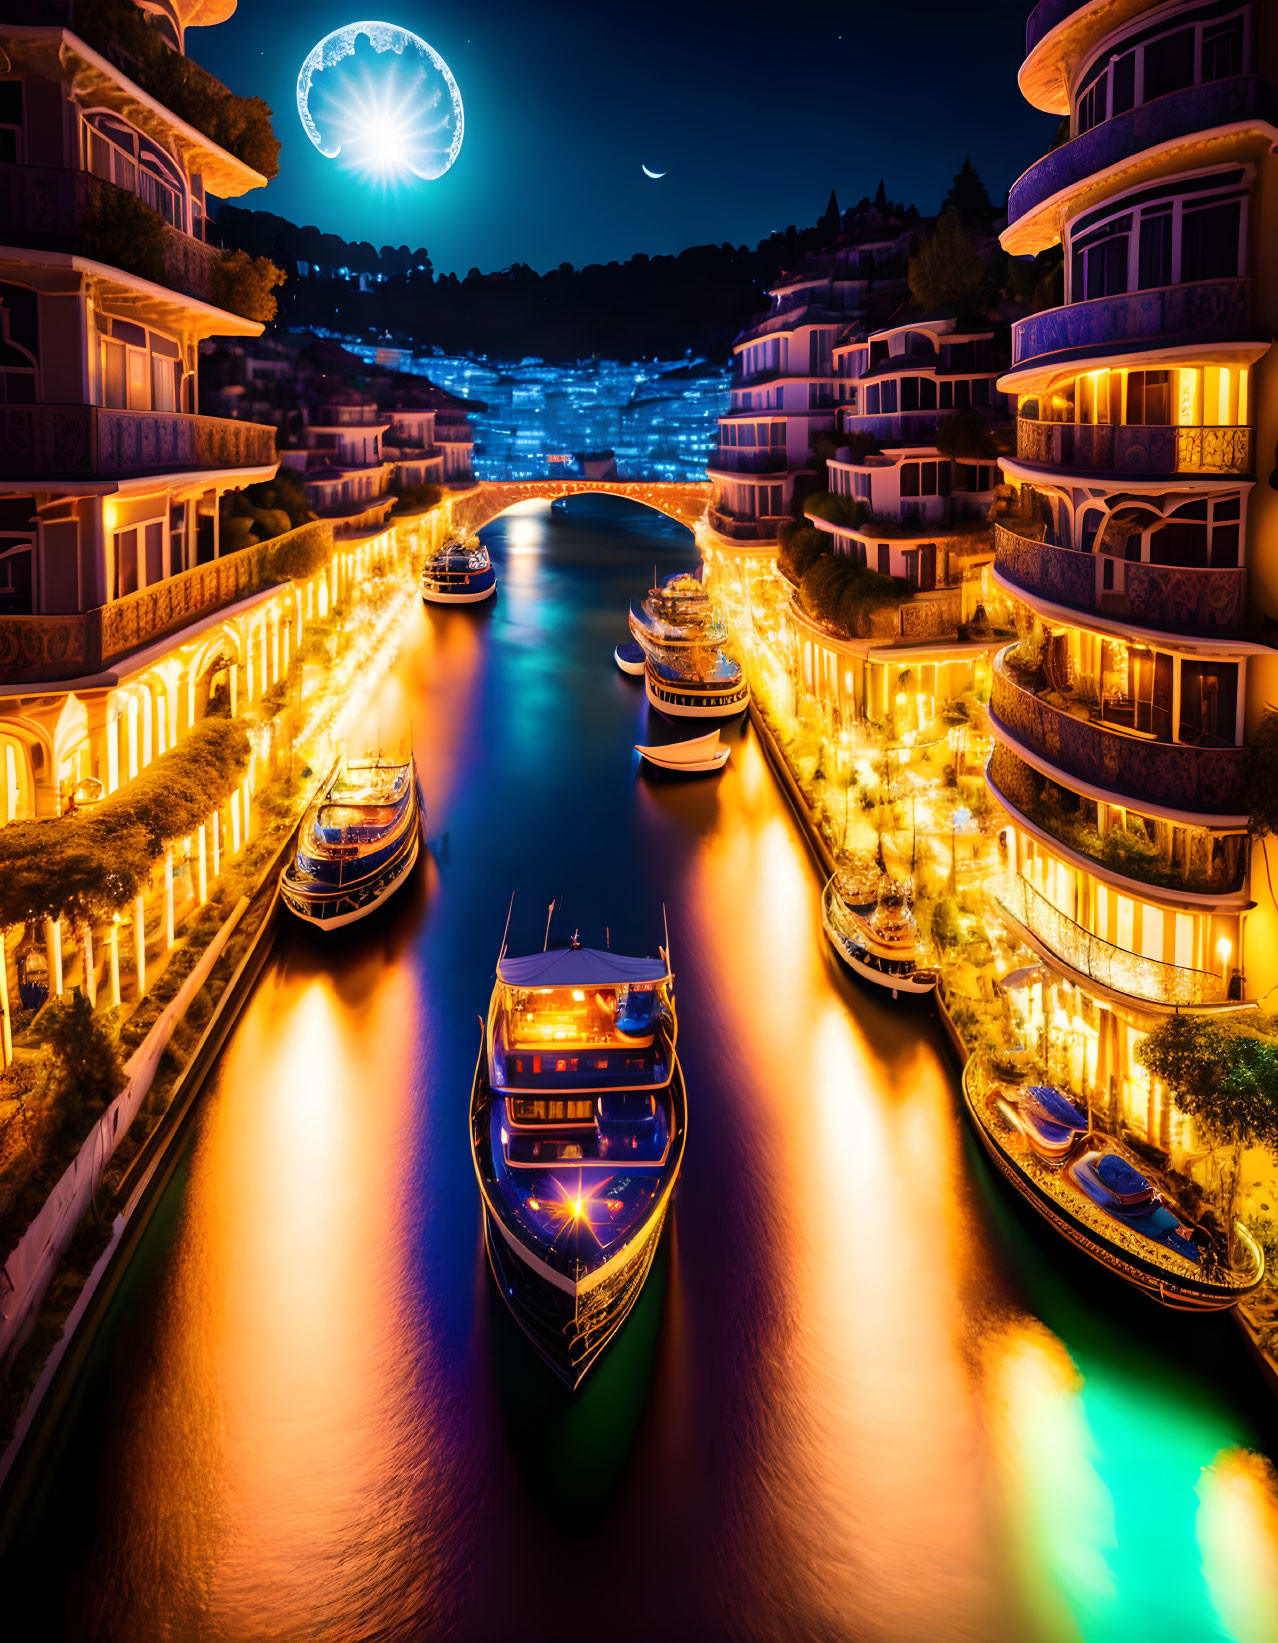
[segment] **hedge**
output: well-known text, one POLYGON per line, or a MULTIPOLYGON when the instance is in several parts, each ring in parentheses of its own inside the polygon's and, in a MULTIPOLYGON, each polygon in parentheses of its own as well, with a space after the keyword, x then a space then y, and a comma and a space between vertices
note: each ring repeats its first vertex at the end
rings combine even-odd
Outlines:
POLYGON ((13 822, 0 829, 0 928, 46 918, 94 919, 108 916, 128 904, 144 888, 155 860, 172 841, 190 834, 231 795, 248 767, 251 749, 247 733, 239 721, 216 718, 202 720, 178 746, 156 760, 136 778, 93 807, 50 820, 13 822))

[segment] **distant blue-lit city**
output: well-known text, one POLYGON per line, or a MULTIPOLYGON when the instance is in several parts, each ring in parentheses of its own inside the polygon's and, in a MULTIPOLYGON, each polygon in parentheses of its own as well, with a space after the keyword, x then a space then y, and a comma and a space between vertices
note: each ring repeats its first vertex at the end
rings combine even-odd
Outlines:
POLYGON ((593 360, 572 364, 551 364, 534 357, 511 361, 436 354, 420 355, 348 341, 345 346, 368 363, 427 376, 447 392, 488 407, 471 415, 475 428, 474 470, 476 479, 540 479, 579 471, 583 456, 613 454, 618 477, 695 483, 704 479, 706 460, 716 438, 716 418, 728 408, 729 368, 693 358, 635 363, 593 360))

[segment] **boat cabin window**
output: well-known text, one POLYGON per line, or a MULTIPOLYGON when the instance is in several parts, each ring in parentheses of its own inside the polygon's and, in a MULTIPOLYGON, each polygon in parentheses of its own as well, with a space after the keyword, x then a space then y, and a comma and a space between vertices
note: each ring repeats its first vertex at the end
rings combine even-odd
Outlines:
POLYGON ((387 826, 395 820, 396 812, 394 807, 386 805, 333 805, 324 807, 320 814, 319 825, 326 829, 345 829, 353 827, 367 827, 378 828, 387 826))
POLYGON ((567 987, 528 989, 505 987, 503 1002, 506 1021, 506 1038, 509 1049, 623 1044, 638 1031, 651 1031, 659 1011, 659 995, 656 985, 641 986, 567 987))
POLYGON ((590 1098, 578 1099, 544 1099, 514 1098, 511 1102, 511 1117, 515 1123, 522 1124, 547 1122, 588 1123, 593 1121, 593 1103, 590 1098))

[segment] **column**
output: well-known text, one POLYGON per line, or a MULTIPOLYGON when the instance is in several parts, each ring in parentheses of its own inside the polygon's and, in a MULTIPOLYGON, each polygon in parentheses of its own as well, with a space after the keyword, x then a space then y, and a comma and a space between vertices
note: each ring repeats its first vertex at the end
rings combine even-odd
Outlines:
POLYGON ((216 880, 220 873, 220 846, 221 816, 220 811, 215 811, 210 817, 207 825, 211 833, 212 845, 212 857, 213 875, 216 880))
POLYGON ((165 947, 167 952, 174 944, 174 863, 172 846, 165 851, 164 872, 165 898, 165 947))
POLYGON ((83 977, 82 988, 91 1008, 96 1008, 96 997, 97 993, 95 956, 91 924, 87 919, 80 923, 80 948, 83 977))
POLYGON ((119 959, 119 918, 117 914, 109 924, 107 937, 108 947, 110 994, 112 1007, 118 1007, 121 1002, 119 959))
POLYGON ((197 901, 201 907, 208 899, 207 846, 207 824, 202 823, 196 831, 197 849, 197 901))
POLYGON ((8 952, 4 943, 3 932, 0 930, 0 1070, 12 1063, 13 1054, 11 1020, 7 974, 8 952))
POLYGON ((133 905, 133 919, 134 953, 137 982, 137 996, 139 1000, 146 992, 145 911, 143 895, 135 897, 133 905))
POLYGON ((240 804, 240 790, 238 786, 232 793, 229 800, 231 815, 231 852, 232 856, 238 855, 241 845, 240 804))
POLYGON ((49 986, 54 995, 60 997, 63 987, 61 928, 60 920, 45 919, 46 956, 48 967, 49 986))

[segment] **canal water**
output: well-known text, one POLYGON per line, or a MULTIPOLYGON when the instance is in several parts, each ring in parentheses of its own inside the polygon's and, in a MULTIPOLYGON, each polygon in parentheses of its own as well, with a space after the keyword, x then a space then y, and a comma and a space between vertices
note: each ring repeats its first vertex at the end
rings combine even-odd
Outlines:
POLYGON ((694 558, 689 533, 629 504, 589 499, 507 517, 486 532, 502 580, 494 610, 421 613, 360 734, 388 751, 411 734, 429 805, 430 858, 410 893, 376 926, 324 944, 288 929, 203 1098, 184 1157, 112 1308, 0 1585, 5 1637, 126 1640, 681 1639, 1271 1641, 1278 1635, 1278 1496, 1273 1412, 1231 1321, 1173 1316, 1131 1294, 1054 1238, 991 1176, 960 1115, 955 1074, 927 1010, 892 1002, 843 976, 821 944, 818 882, 755 739, 739 728, 722 778, 680 785, 637 774, 631 743, 665 735, 611 659, 630 594, 694 558), (691 1118, 685 1165, 666 1242, 635 1313, 576 1397, 563 1392, 506 1315, 485 1265, 466 1114, 479 1032, 512 889, 512 949, 539 949, 552 897, 584 941, 652 952, 669 917, 691 1118))

